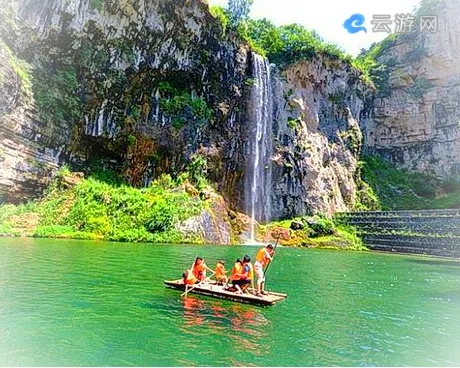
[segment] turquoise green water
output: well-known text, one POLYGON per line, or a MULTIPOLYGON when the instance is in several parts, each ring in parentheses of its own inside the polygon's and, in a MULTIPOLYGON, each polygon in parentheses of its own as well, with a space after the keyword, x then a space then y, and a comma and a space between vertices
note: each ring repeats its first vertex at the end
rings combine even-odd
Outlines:
POLYGON ((210 265, 219 258, 232 260, 247 253, 254 255, 256 247, 204 247, 165 246, 23 239, 0 239, 0 365, 121 366, 130 365, 153 366, 185 365, 240 366, 310 366, 317 365, 390 366, 413 365, 433 366, 460 365, 460 262, 391 255, 281 248, 268 276, 268 288, 289 294, 289 298, 273 307, 261 308, 197 296, 180 299, 180 293, 162 287, 163 279, 176 279, 197 255, 203 255, 210 265))

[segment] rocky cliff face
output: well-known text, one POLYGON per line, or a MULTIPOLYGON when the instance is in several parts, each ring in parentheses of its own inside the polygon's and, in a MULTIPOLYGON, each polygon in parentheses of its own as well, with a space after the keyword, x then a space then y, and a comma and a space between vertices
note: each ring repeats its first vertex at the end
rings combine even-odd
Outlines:
MULTIPOLYGON (((22 200, 40 193, 55 169, 64 162, 80 170, 97 167, 109 167, 120 172, 136 186, 148 185, 152 179, 163 173, 177 174, 187 171, 207 176, 236 210, 243 208, 245 158, 250 131, 250 115, 247 100, 253 75, 249 48, 233 32, 225 32, 220 22, 210 14, 207 4, 202 1, 127 0, 116 2, 105 0, 18 0, 7 3, 0 13, 0 31, 3 42, 0 46, 0 160, 0 188, 7 200, 22 200)), ((362 137, 359 124, 368 114, 369 91, 361 81, 358 72, 342 62, 318 57, 274 73, 272 80, 274 119, 271 123, 274 139, 272 205, 275 219, 319 212, 331 214, 352 208, 355 200, 357 159, 361 149, 362 137)), ((207 218, 191 222, 197 233, 206 228, 195 223, 210 223, 207 218)), ((227 228, 220 232, 227 243, 227 228)))
POLYGON ((30 196, 38 196, 47 184, 52 172, 58 168, 60 148, 51 148, 47 145, 48 139, 46 126, 36 119, 31 91, 30 82, 26 76, 28 65, 14 58, 10 50, 0 43, 0 189, 0 195, 3 200, 13 202, 26 199, 30 196))
POLYGON ((274 189, 272 198, 273 204, 273 213, 279 218, 291 217, 311 213, 323 213, 331 215, 338 211, 346 211, 354 206, 356 198, 356 169, 363 138, 359 125, 360 121, 368 116, 372 92, 361 80, 358 71, 340 61, 332 61, 318 56, 312 60, 297 63, 280 72, 275 83, 275 117, 274 131, 275 137, 274 170, 273 175, 274 189))
POLYGON ((460 4, 455 0, 440 1, 435 11, 438 15, 438 33, 421 33, 417 32, 397 38, 393 44, 383 52, 379 60, 388 67, 386 85, 375 98, 374 118, 365 122, 362 126, 365 133, 367 150, 380 155, 402 168, 434 174, 443 178, 458 177, 460 169, 460 4))
POLYGON ((24 198, 39 190, 30 176, 32 169, 24 163, 37 159, 39 167, 45 162, 55 166, 59 162, 69 162, 79 168, 110 165, 120 171, 136 185, 146 185, 155 175, 165 172, 176 174, 190 166, 197 157, 204 157, 209 177, 230 197, 237 197, 238 176, 242 176, 240 141, 233 138, 242 136, 239 122, 247 69, 247 48, 233 33, 225 33, 220 22, 209 13, 208 5, 201 1, 175 1, 135 0, 118 2, 89 0, 52 0, 44 2, 21 0, 7 4, 1 14, 1 38, 19 57, 30 61, 33 69, 21 71, 30 84, 27 104, 11 97, 19 94, 18 70, 11 70, 14 65, 3 67, 2 74, 7 81, 1 88, 0 99, 9 98, 1 112, 3 141, 2 189, 9 197, 24 198), (20 183, 30 182, 35 190, 30 190, 20 183), (13 159, 6 150, 12 147, 16 152, 13 159), (31 147, 40 147, 41 153, 35 153, 31 147))

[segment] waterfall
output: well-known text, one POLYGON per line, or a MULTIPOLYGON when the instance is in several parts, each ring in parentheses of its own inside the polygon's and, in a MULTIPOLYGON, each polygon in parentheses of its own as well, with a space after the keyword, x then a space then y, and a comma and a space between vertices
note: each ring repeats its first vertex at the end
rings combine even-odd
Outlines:
POLYGON ((270 70, 270 66, 269 61, 259 55, 252 53, 252 71, 254 82, 250 96, 248 116, 249 120, 249 130, 250 132, 248 156, 246 171, 245 194, 245 201, 246 213, 251 215, 252 220, 251 233, 251 240, 255 240, 255 221, 264 223, 271 221, 271 176, 272 137, 273 109, 270 70))

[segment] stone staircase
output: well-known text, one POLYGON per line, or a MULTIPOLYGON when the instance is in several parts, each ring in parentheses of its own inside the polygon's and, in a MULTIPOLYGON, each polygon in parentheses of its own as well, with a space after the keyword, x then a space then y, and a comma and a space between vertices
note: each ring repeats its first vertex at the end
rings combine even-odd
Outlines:
POLYGON ((418 254, 424 254, 448 257, 460 257, 460 209, 453 210, 433 210, 411 211, 392 211, 340 213, 334 217, 337 222, 353 226, 357 228, 359 234, 367 247, 374 250, 418 254))

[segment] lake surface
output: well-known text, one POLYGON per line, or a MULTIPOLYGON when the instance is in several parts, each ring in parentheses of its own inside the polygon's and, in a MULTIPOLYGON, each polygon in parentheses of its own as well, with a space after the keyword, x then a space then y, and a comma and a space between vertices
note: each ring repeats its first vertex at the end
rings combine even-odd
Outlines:
POLYGON ((22 239, 0 239, 0 365, 41 366, 115 366, 136 365, 141 366, 200 365, 223 366, 311 366, 320 365, 335 366, 412 365, 433 366, 460 365, 460 262, 410 256, 281 248, 268 274, 267 288, 288 293, 289 298, 273 307, 263 308, 196 296, 181 299, 179 292, 163 288, 163 279, 177 279, 199 254, 211 265, 221 257, 229 263, 246 253, 254 257, 257 247, 243 247, 148 245, 95 242, 22 239))

